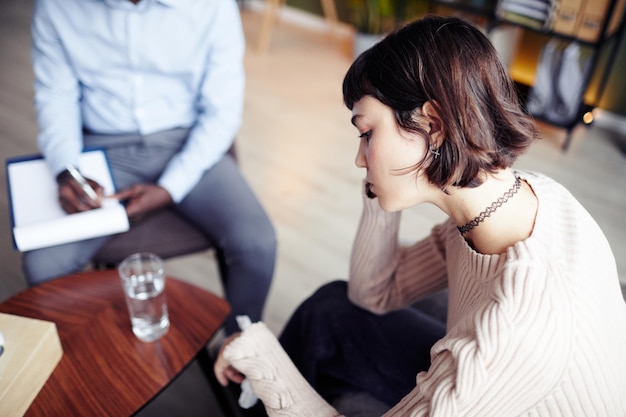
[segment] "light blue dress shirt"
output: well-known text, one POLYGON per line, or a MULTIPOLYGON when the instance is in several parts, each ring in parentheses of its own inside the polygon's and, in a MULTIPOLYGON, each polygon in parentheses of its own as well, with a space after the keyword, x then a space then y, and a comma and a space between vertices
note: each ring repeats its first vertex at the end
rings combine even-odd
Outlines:
POLYGON ((242 116, 245 78, 243 62, 245 45, 239 10, 235 0, 142 0, 135 5, 128 0, 36 0, 32 25, 33 46, 32 55, 35 78, 35 105, 40 131, 37 142, 53 173, 58 174, 69 164, 77 165, 82 146, 82 130, 105 134, 136 133, 148 134, 177 127, 191 127, 190 135, 184 147, 170 162, 158 182, 178 203, 193 188, 203 173, 217 162, 229 148, 240 126, 242 116))

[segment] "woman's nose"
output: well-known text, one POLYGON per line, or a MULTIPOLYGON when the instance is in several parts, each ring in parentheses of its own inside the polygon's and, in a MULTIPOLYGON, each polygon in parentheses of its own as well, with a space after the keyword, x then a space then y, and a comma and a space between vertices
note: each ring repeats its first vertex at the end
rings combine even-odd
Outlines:
POLYGON ((367 163, 366 159, 365 152, 364 140, 360 140, 359 147, 356 155, 355 164, 358 168, 365 168, 367 167, 367 163))

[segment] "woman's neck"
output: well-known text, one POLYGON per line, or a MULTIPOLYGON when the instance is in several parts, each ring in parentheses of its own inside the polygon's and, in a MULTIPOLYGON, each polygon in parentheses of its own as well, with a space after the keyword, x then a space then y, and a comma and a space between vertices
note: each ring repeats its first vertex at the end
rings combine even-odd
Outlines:
POLYGON ((515 175, 512 170, 507 169, 485 177, 481 185, 474 188, 458 188, 451 190, 445 198, 445 210, 458 226, 468 225, 463 235, 467 242, 477 251, 484 254, 497 254, 504 253, 507 248, 531 236, 538 205, 537 199, 531 187, 523 180, 517 188, 515 175))

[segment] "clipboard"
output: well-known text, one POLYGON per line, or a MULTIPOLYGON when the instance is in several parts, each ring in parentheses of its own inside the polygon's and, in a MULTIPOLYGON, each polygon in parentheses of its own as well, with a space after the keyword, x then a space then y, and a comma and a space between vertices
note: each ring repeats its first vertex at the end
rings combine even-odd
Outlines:
MULTIPOLYGON (((119 233, 129 230, 129 222, 125 209, 121 203, 115 200, 104 200, 101 208, 73 214, 65 213, 58 200, 58 187, 54 177, 41 155, 24 156, 6 160, 6 172, 8 187, 10 211, 14 248, 20 251, 28 251, 103 236, 119 233)), ((105 151, 101 149, 93 149, 82 153, 79 160, 79 169, 85 176, 98 182, 104 189, 104 195, 115 193, 115 188, 105 151)))

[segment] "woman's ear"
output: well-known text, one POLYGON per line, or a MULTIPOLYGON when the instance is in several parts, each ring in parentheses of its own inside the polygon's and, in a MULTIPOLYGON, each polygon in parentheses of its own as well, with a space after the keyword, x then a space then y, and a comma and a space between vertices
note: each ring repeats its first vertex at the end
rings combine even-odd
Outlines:
POLYGON ((421 108, 421 112, 422 116, 426 118, 427 126, 426 126, 430 136, 430 145, 436 149, 437 149, 442 145, 444 138, 444 126, 442 121, 436 109, 435 104, 431 101, 426 101, 421 108))

